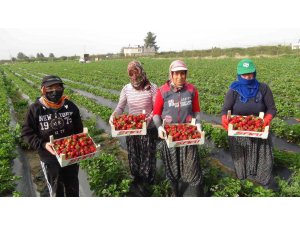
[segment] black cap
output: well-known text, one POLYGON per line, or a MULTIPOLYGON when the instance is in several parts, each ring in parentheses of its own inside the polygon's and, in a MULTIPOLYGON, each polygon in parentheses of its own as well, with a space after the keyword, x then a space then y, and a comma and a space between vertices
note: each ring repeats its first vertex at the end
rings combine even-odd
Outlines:
POLYGON ((42 82, 41 86, 45 86, 46 87, 50 86, 54 84, 64 84, 60 77, 53 75, 46 75, 42 80, 42 82))

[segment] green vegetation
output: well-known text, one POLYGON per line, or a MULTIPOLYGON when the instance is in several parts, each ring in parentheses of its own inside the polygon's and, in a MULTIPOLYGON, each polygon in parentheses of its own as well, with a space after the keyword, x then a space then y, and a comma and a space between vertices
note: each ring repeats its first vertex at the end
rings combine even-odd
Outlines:
POLYGON ((0 106, 1 104, 0 113, 0 196, 5 196, 10 195, 14 192, 16 185, 16 180, 18 179, 12 172, 12 160, 16 157, 15 150, 15 141, 13 133, 13 129, 9 126, 10 124, 10 111, 7 100, 7 93, 5 87, 3 72, 1 70, 0 75, 0 106))
MULTIPOLYGON (((56 74, 64 78, 67 86, 65 94, 78 105, 87 109, 107 122, 113 109, 99 104, 93 100, 76 93, 71 89, 79 89, 110 100, 116 102, 119 96, 112 93, 109 89, 120 92, 123 86, 129 82, 126 69, 128 62, 133 58, 127 59, 103 60, 95 63, 83 64, 72 61, 47 62, 43 63, 19 63, 7 65, 3 65, 2 73, 7 74, 5 81, 7 85, 7 92, 13 85, 13 91, 18 91, 25 94, 33 101, 40 96, 40 82, 44 74, 56 74)), ((274 134, 291 142, 299 144, 300 130, 299 124, 289 125, 282 119, 288 118, 300 118, 300 99, 298 92, 300 85, 299 73, 300 69, 299 58, 292 56, 252 58, 257 66, 257 77, 259 81, 267 83, 271 87, 278 110, 278 117, 272 121, 271 129, 274 134)), ((230 174, 221 170, 210 157, 210 148, 202 146, 199 149, 204 180, 204 192, 209 196, 298 196, 300 158, 299 154, 281 151, 277 149, 274 150, 274 160, 275 166, 288 168, 292 167, 293 175, 288 182, 277 178, 280 191, 276 192, 264 188, 249 181, 240 181, 230 174)), ((96 142, 104 143, 105 150, 99 158, 82 163, 82 167, 87 169, 92 190, 98 196, 124 196, 128 194, 131 181, 127 165, 126 156, 121 154, 117 142, 96 129, 95 124, 96 119, 84 121, 96 142)), ((201 105, 201 110, 209 114, 219 115, 223 104, 224 98, 230 84, 236 77, 236 66, 239 60, 238 58, 210 59, 198 58, 184 58, 189 68, 188 81, 195 84, 198 88, 201 105)), ((168 69, 170 62, 175 58, 140 58, 151 81, 159 86, 163 84, 168 78, 168 69)), ((221 127, 202 121, 202 126, 206 133, 206 138, 211 141, 219 148, 228 149, 228 139, 227 134, 221 127)), ((170 184, 161 177, 150 188, 152 196, 171 196, 170 184)), ((27 102, 22 99, 17 100, 18 96, 13 100, 16 111, 22 113, 27 102)), ((2 138, 12 141, 7 131, 2 138)), ((278 55, 285 54, 283 49, 278 48, 278 55)), ((3 108, 1 112, 1 116, 10 111, 3 108)), ((218 49, 214 49, 213 57, 217 56, 218 49)), ((7 120, 0 118, 2 124, 7 124, 7 120)), ((7 173, 10 177, 14 175, 7 173)))

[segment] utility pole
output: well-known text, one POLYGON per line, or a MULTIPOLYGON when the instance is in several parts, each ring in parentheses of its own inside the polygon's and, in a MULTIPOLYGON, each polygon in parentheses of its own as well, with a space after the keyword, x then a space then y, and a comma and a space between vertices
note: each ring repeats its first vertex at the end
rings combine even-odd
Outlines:
POLYGON ((12 56, 10 50, 8 50, 11 62, 14 62, 12 60, 12 56))

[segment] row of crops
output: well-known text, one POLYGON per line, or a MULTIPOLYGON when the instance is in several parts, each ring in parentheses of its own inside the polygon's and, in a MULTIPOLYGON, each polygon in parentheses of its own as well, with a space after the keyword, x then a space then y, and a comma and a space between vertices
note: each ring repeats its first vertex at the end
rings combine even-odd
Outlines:
MULTIPOLYGON (((77 88, 114 101, 116 100, 101 93, 111 93, 106 89, 111 89, 119 91, 128 80, 126 73, 127 60, 116 60, 116 68, 120 68, 119 77, 115 77, 111 74, 104 75, 103 71, 109 71, 113 73, 115 67, 104 68, 108 65, 113 65, 112 61, 101 61, 100 63, 82 64, 78 64, 74 62, 66 62, 54 64, 50 63, 22 64, 17 64, 4 67, 8 79, 12 80, 13 84, 17 86, 21 92, 29 96, 33 102, 40 94, 39 90, 41 78, 46 73, 53 73, 70 80, 78 82, 76 83, 66 81, 69 88, 65 89, 67 93, 76 104, 80 105, 107 121, 112 109, 98 104, 94 101, 90 99, 73 92, 71 88, 77 88), (110 82, 110 86, 105 83, 110 82), (97 73, 102 76, 96 76, 97 73), (83 73, 88 70, 90 72, 83 73), (102 87, 105 89, 98 89, 102 87), (100 92, 95 91, 100 90, 100 92)), ((249 181, 239 181, 225 173, 217 167, 213 165, 210 155, 211 148, 203 147, 198 150, 201 155, 204 175, 206 192, 214 196, 297 196, 297 190, 293 184, 299 183, 299 175, 300 159, 298 154, 284 152, 277 150, 275 152, 275 164, 279 166, 289 167, 293 165, 295 173, 289 183, 279 179, 281 190, 275 193, 271 190, 267 190, 260 186, 255 185, 249 181), (294 189, 287 189, 292 186, 294 189)), ((124 180, 112 181, 112 183, 118 183, 108 187, 100 184, 106 179, 103 174, 96 174, 97 168, 103 170, 103 165, 111 163, 109 154, 103 159, 99 159, 98 163, 94 162, 90 162, 83 167, 90 171, 90 176, 95 176, 89 180, 93 182, 94 191, 97 196, 124 196, 128 191, 128 187, 130 180, 126 179, 129 173, 120 173, 121 169, 116 163, 115 177, 116 173, 127 174, 123 176, 124 180)), ((216 146, 224 148, 228 147, 226 132, 220 128, 216 128, 209 124, 204 124, 204 128, 207 133, 207 137, 214 142, 216 146)), ((161 182, 152 188, 153 196, 168 196, 169 185, 165 182, 161 182)), ((145 59, 147 63, 164 61, 166 68, 166 72, 170 60, 157 60, 145 59)), ((165 72, 161 72, 161 75, 155 78, 161 79, 161 82, 155 82, 160 85, 166 80, 165 72)), ((151 69, 147 69, 149 77, 152 77, 151 69)), ((201 106, 205 99, 201 97, 201 106)), ((192 76, 192 70, 189 76, 192 76)), ((154 81, 155 77, 150 79, 154 81)))
MULTIPOLYGON (((38 63, 9 65, 9 69, 29 80, 33 80, 38 83, 40 78, 47 74, 57 74, 64 78, 64 81, 70 88, 82 90, 115 102, 118 100, 118 96, 115 92, 120 90, 128 81, 127 73, 126 71, 128 60, 106 60, 95 63, 85 64, 81 64, 74 62, 38 63)), ((285 138, 289 142, 300 144, 300 124, 289 124, 284 120, 291 117, 294 122, 300 117, 300 98, 297 87, 300 87, 300 66, 298 58, 293 58, 283 57, 281 58, 257 58, 254 60, 257 66, 257 79, 262 82, 268 83, 272 90, 278 111, 277 117, 273 120, 271 129, 274 134, 281 138, 285 138)), ((202 111, 208 114, 219 115, 223 104, 224 98, 230 84, 235 78, 235 69, 238 59, 219 59, 215 60, 193 59, 186 59, 189 69, 188 80, 196 85, 199 89, 201 106, 202 111)), ((146 58, 141 60, 144 64, 145 69, 151 81, 159 85, 163 84, 166 81, 170 59, 150 59, 146 58)))
POLYGON ((0 196, 7 195, 12 195, 15 189, 17 177, 12 173, 12 161, 16 156, 15 151, 14 153, 15 147, 15 141, 13 129, 11 129, 10 124, 11 117, 10 116, 10 111, 8 103, 7 92, 4 82, 2 74, 4 73, 0 69, 0 77, 1 75, 0 84, 0 106, 1 104, 0 113, 0 196))
MULTIPOLYGON (((8 65, 14 70, 22 70, 39 75, 45 74, 57 74, 64 78, 92 85, 94 87, 102 87, 108 89, 121 90, 124 85, 128 82, 127 71, 126 71, 128 60, 124 59, 118 60, 105 60, 88 64, 80 64, 76 62, 60 62, 16 64, 8 65)), ((255 58, 254 61, 257 67, 257 79, 262 82, 268 83, 273 92, 278 109, 278 117, 300 117, 300 98, 297 87, 300 87, 300 69, 299 58, 280 57, 282 58, 255 58)), ((201 106, 204 111, 209 114, 219 114, 223 103, 225 93, 226 93, 231 82, 236 79, 236 66, 239 60, 230 58, 210 60, 206 59, 193 59, 189 58, 185 60, 189 69, 188 81, 192 82, 198 87, 201 100, 201 106)), ((168 69, 171 59, 155 59, 143 58, 141 60, 150 80, 158 85, 162 85, 168 78, 168 69)))

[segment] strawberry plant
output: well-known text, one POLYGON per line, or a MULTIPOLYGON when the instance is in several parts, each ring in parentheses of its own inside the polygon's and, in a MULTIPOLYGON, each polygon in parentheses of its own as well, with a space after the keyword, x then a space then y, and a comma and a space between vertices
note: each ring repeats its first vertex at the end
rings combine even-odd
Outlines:
POLYGON ((276 195, 275 194, 272 190, 268 189, 264 189, 263 187, 253 184, 251 181, 247 180, 240 180, 229 177, 224 177, 226 178, 221 179, 218 184, 211 187, 211 191, 214 192, 212 196, 219 197, 273 197, 276 195))
POLYGON ((17 177, 12 173, 12 161, 16 156, 15 151, 14 153, 15 147, 15 140, 13 136, 13 132, 11 131, 10 122, 10 111, 7 100, 7 95, 6 88, 5 84, 3 80, 3 72, 1 72, 0 77, 0 106, 1 104, 0 112, 0 196, 4 196, 11 195, 14 190, 15 190, 17 177))
POLYGON ((279 191, 278 193, 280 197, 300 197, 300 169, 293 168, 293 173, 289 179, 287 181, 282 179, 278 177, 276 177, 279 187, 279 191))
POLYGON ((125 196, 129 191, 131 180, 129 176, 121 162, 115 156, 105 153, 101 153, 98 158, 89 159, 80 163, 81 167, 84 169, 86 169, 89 177, 90 188, 94 192, 96 196, 108 197, 112 196, 113 197, 125 196))
MULTIPOLYGON (((35 63, 18 63, 2 66, 7 74, 8 69, 18 73, 26 79, 34 82, 39 85, 41 77, 47 74, 59 74, 70 88, 79 89, 109 99, 113 101, 117 101, 118 95, 124 85, 129 82, 126 69, 129 59, 115 59, 113 60, 103 60, 98 62, 82 65, 76 62, 69 61, 59 62, 35 63)), ((299 69, 298 57, 279 57, 277 58, 255 58, 255 63, 257 67, 258 81, 267 83, 270 87, 273 93, 277 109, 277 117, 282 118, 288 117, 295 118, 300 118, 300 113, 299 106, 300 98, 297 93, 300 82, 297 76, 299 69)), ((189 68, 188 81, 194 84, 198 88, 201 101, 201 110, 209 114, 219 114, 223 104, 225 95, 231 82, 235 79, 235 70, 239 59, 234 58, 218 59, 213 60, 186 58, 185 60, 189 68)), ((167 59, 143 58, 142 61, 148 76, 151 81, 159 86, 164 83, 167 77, 166 72, 172 59, 167 59)), ((298 143, 299 130, 296 126, 291 130, 287 130, 288 124, 285 123, 283 137, 292 142, 298 143)), ((75 98, 86 108, 91 108, 99 104, 90 103, 90 99, 85 98, 74 94, 75 98)), ((94 109, 93 112, 97 114, 101 114, 101 118, 109 118, 110 115, 106 115, 103 109, 98 110, 94 109)), ((26 94, 32 99, 36 98, 33 93, 26 94)), ((276 129, 271 126, 272 131, 277 135, 276 129)), ((28 88, 27 92, 32 92, 28 88)), ((23 85, 18 86, 23 88, 23 85)))

